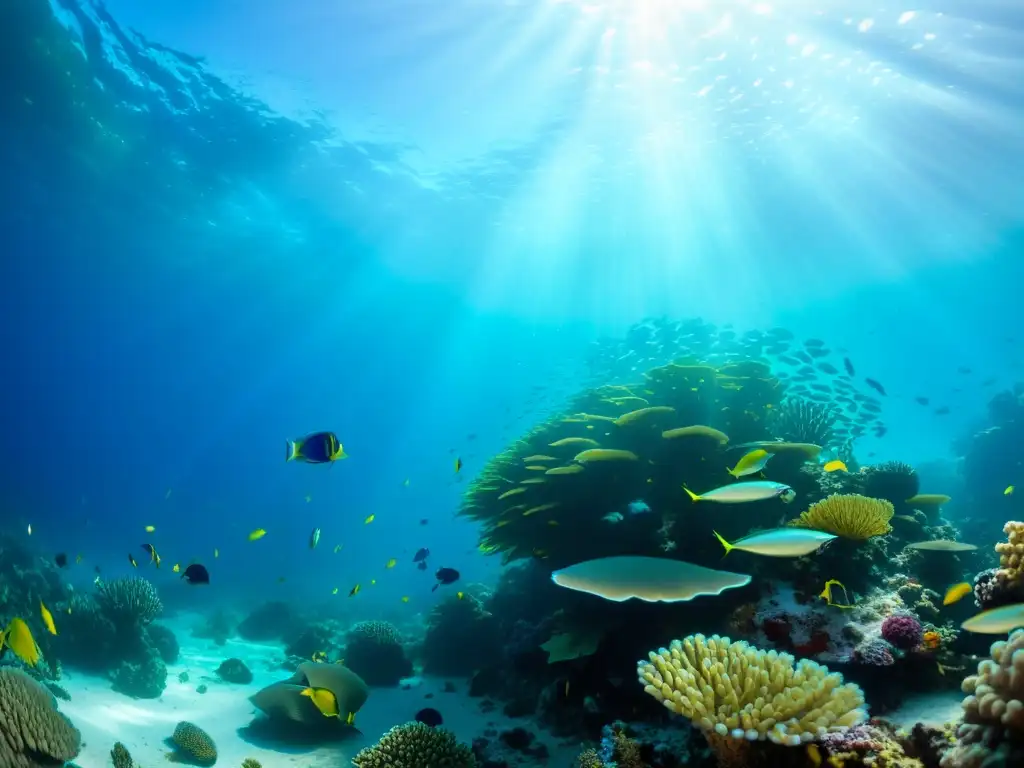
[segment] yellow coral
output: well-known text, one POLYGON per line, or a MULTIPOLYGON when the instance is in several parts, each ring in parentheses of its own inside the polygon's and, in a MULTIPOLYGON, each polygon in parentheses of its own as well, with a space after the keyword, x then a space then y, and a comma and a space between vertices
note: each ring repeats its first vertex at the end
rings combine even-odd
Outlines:
POLYGON ((997 578, 1003 582, 1018 582, 1024 574, 1024 522, 1014 521, 1007 521, 1004 526, 1003 530, 1007 535, 1008 541, 995 544, 995 550, 1000 559, 1000 567, 997 573, 997 578))
POLYGON ((895 511, 892 503, 886 500, 867 497, 856 494, 834 494, 814 504, 800 515, 798 519, 790 521, 789 525, 808 528, 831 533, 843 538, 861 540, 887 534, 892 530, 890 521, 895 511))
POLYGON ((840 732, 867 720, 862 691, 855 683, 844 683, 841 675, 809 660, 796 661, 790 654, 759 650, 742 641, 735 642, 715 635, 708 638, 699 634, 672 642, 670 648, 649 653, 649 660, 638 662, 638 676, 646 691, 670 710, 689 719, 709 737, 709 741, 719 754, 742 747, 742 741, 769 740, 780 745, 795 746, 831 732, 840 732))

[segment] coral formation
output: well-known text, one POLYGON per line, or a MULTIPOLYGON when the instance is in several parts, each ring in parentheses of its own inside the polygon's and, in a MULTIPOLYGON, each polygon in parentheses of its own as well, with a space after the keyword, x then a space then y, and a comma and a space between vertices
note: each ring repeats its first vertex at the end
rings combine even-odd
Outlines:
POLYGON ((0 764, 5 768, 37 768, 43 765, 60 765, 75 758, 80 750, 80 733, 56 708, 53 698, 45 687, 20 670, 0 667, 0 764))
POLYGON ((1007 542, 1000 542, 995 545, 995 550, 999 557, 1000 568, 996 575, 1000 580, 1009 583, 1019 582, 1024 574, 1024 522, 1014 521, 1009 521, 1004 524, 1003 531, 1007 536, 1007 542))
POLYGON ((887 534, 892 530, 890 522, 895 510, 891 502, 881 499, 872 498, 856 494, 832 495, 812 505, 795 520, 791 521, 790 525, 828 532, 847 539, 862 540, 887 534))
POLYGON ((124 659, 109 673, 114 690, 132 697, 147 699, 160 697, 166 686, 167 670, 166 665, 157 650, 151 646, 144 646, 138 655, 124 659))
POLYGON ((902 650, 911 650, 921 645, 924 633, 921 623, 915 616, 903 613, 887 616, 881 623, 881 635, 884 640, 896 648, 902 650))
POLYGON ((217 675, 223 680, 227 682, 239 684, 248 684, 252 682, 254 678, 253 673, 241 659, 235 658, 229 658, 222 662, 216 670, 217 675))
POLYGON ((111 751, 111 757, 114 768, 134 768, 135 764, 127 748, 120 742, 116 742, 111 751))
POLYGON ((115 624, 149 624, 162 612, 163 607, 156 590, 152 583, 142 577, 125 577, 109 581, 99 581, 96 598, 101 609, 115 624))
POLYGON ((821 446, 830 446, 833 441, 833 428, 836 418, 834 409, 824 404, 811 401, 798 396, 789 396, 775 410, 770 423, 774 435, 789 442, 815 444, 821 446))
POLYGON ((217 759, 217 750, 214 741, 207 733, 197 726, 187 721, 181 721, 176 725, 171 740, 182 759, 188 759, 199 765, 213 765, 217 759))
POLYGON ((671 646, 649 654, 649 660, 638 662, 638 677, 646 692, 672 711, 685 717, 703 731, 722 763, 742 764, 745 742, 764 740, 787 746, 799 745, 831 732, 843 731, 866 720, 863 695, 857 684, 843 683, 842 676, 808 660, 796 661, 790 654, 761 651, 744 642, 714 635, 707 638, 699 634, 671 642, 671 646))
POLYGON ((863 486, 865 495, 875 498, 885 499, 896 505, 900 505, 917 495, 920 489, 920 481, 916 470, 907 463, 898 461, 888 461, 865 468, 863 486))
POLYGON ((295 614, 287 603, 280 601, 269 601, 256 608, 244 619, 239 623, 236 630, 239 636, 246 640, 261 641, 280 639, 295 622, 295 614))
POLYGON ((476 768, 476 760, 471 750, 458 742, 453 734, 445 729, 432 727, 415 722, 393 727, 373 746, 362 750, 353 759, 353 765, 359 768, 476 768))
POLYGON ((941 763, 943 768, 986 768, 990 766, 1009 766, 1024 765, 1024 630, 1015 630, 1006 641, 997 641, 991 647, 991 658, 983 660, 978 664, 977 673, 964 678, 961 689, 968 695, 963 702, 963 722, 957 730, 958 744, 944 756, 941 763))
POLYGON ((180 648, 177 639, 172 630, 162 625, 153 623, 146 627, 145 633, 150 643, 156 650, 165 664, 173 664, 177 662, 180 652, 180 648))
POLYGON ((354 624, 347 634, 344 655, 346 665, 370 685, 381 686, 396 686, 402 678, 412 674, 413 668, 411 661, 406 657, 401 641, 401 635, 391 623, 380 621, 365 621, 354 624))
POLYGON ((263 768, 260 762, 252 758, 246 758, 243 762, 241 768, 263 768))
POLYGON ((497 619, 483 607, 483 603, 474 595, 466 593, 462 599, 452 595, 434 607, 429 617, 421 652, 424 671, 431 674, 447 676, 467 676, 489 663, 501 652, 501 637, 497 619))

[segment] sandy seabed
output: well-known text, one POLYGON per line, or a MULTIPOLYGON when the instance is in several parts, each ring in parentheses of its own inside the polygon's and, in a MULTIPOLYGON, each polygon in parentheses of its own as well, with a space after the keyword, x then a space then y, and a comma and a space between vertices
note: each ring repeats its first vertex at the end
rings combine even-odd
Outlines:
POLYGON ((280 666, 285 657, 280 645, 254 643, 233 639, 222 646, 190 636, 195 620, 161 621, 175 632, 181 644, 179 662, 168 666, 167 688, 158 699, 133 699, 112 690, 108 679, 67 669, 60 683, 71 695, 71 701, 60 702, 60 708, 82 732, 83 748, 75 762, 83 768, 105 768, 112 765, 110 750, 118 740, 126 746, 137 764, 146 768, 165 764, 171 750, 166 741, 179 721, 190 721, 205 730, 215 741, 218 751, 217 768, 239 768, 245 758, 257 759, 264 768, 299 766, 306 768, 342 768, 351 766, 351 758, 362 748, 373 745, 390 727, 413 720, 420 708, 433 707, 443 714, 445 727, 453 731, 459 740, 467 744, 488 730, 525 727, 550 749, 550 756, 542 764, 559 768, 573 767, 580 747, 561 744, 526 719, 510 719, 497 710, 482 714, 479 700, 465 695, 466 680, 453 680, 457 692, 444 692, 445 679, 425 678, 414 688, 374 688, 356 720, 357 731, 341 741, 325 745, 283 745, 278 739, 270 743, 245 732, 257 713, 248 698, 260 688, 288 677, 290 673, 280 666), (223 660, 233 657, 242 659, 255 674, 251 685, 225 683, 214 672, 223 660), (179 682, 181 672, 188 672, 188 682, 179 682), (207 687, 205 694, 196 690, 201 684, 207 687))

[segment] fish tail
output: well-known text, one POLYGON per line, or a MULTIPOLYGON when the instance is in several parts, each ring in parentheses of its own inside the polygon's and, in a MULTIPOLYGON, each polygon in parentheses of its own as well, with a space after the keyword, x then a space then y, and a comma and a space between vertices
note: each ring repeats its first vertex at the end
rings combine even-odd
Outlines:
POLYGON ((725 550, 723 557, 729 554, 735 547, 714 530, 713 532, 714 535, 723 546, 725 550))
POLYGON ((286 440, 286 462, 297 458, 299 454, 299 448, 296 442, 291 440, 286 440))
POLYGON ((688 488, 684 484, 683 489, 688 494, 692 501, 696 502, 702 499, 700 496, 694 493, 688 488))

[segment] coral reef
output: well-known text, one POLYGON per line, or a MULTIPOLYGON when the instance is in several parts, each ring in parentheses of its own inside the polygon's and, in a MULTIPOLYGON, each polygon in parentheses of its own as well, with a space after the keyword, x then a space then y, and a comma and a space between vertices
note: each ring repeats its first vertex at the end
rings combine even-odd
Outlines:
POLYGON ((149 624, 162 612, 163 607, 156 590, 152 583, 142 577, 126 577, 108 581, 99 581, 96 598, 102 611, 117 625, 149 624))
POLYGON ((128 659, 124 659, 109 673, 114 690, 134 698, 150 699, 159 697, 166 687, 167 671, 166 665, 155 648, 148 647, 143 651, 143 655, 134 655, 128 659))
POLYGON ((791 521, 790 525, 828 532, 847 539, 862 540, 887 534, 892 530, 890 523, 894 513, 893 504, 887 501, 855 494, 833 495, 812 505, 795 520, 791 521))
POLYGON ((1015 630, 1006 641, 997 641, 991 647, 991 658, 983 660, 978 664, 977 673, 964 678, 961 689, 968 695, 963 702, 963 722, 957 730, 957 745, 942 758, 942 768, 986 768, 990 766, 1009 766, 1024 765, 1024 630, 1015 630))
POLYGON ((116 742, 111 751, 111 758, 114 768, 134 768, 135 764, 127 748, 120 742, 116 742))
POLYGON ((146 627, 145 633, 150 643, 157 651, 161 659, 167 664, 173 664, 177 662, 180 652, 180 648, 177 639, 172 630, 162 625, 153 623, 146 627))
POLYGON ((434 607, 427 621, 427 627, 421 650, 424 671, 430 674, 446 676, 467 676, 490 663, 501 652, 501 635, 498 620, 484 608, 483 603, 473 595, 468 593, 461 599, 453 595, 434 607))
POLYGON ((796 661, 790 654, 761 651, 744 642, 716 636, 693 635, 649 655, 649 660, 638 662, 638 677, 646 692, 672 711, 686 718, 703 731, 722 765, 743 765, 749 742, 764 740, 787 746, 797 746, 832 732, 842 732, 867 720, 863 695, 857 684, 843 683, 842 676, 808 660, 796 661))
POLYGON ((453 733, 441 728, 432 728, 421 723, 410 723, 393 727, 373 746, 362 750, 353 759, 353 765, 359 768, 476 768, 476 760, 470 748, 457 742, 453 733))
POLYGON ((0 668, 0 764, 5 768, 36 768, 43 765, 60 765, 75 758, 80 750, 80 733, 56 708, 53 698, 45 687, 23 672, 8 668, 0 668))
POLYGON ((396 686, 402 678, 412 674, 413 668, 411 661, 406 657, 399 632, 391 623, 380 621, 364 621, 354 625, 347 634, 344 655, 346 665, 370 685, 381 686, 396 686))
POLYGON ((171 740, 181 759, 187 759, 199 765, 213 765, 217 759, 217 750, 213 739, 199 727, 187 721, 180 721, 175 728, 171 740))
POLYGON ((811 401, 798 396, 789 396, 775 410, 770 422, 773 435, 790 442, 815 444, 821 446, 830 446, 833 442, 833 428, 836 418, 835 410, 827 405, 811 401))
POLYGON ((895 614, 886 617, 881 624, 881 635, 883 639, 894 647, 901 650, 911 650, 921 645, 923 641, 923 628, 920 622, 915 616, 908 614, 895 614))
POLYGON ((230 683, 241 684, 248 684, 252 682, 254 678, 253 673, 241 659, 235 658, 229 658, 222 662, 216 670, 216 674, 223 680, 230 683))
POLYGON ((901 505, 918 494, 920 489, 920 481, 916 470, 908 464, 898 461, 888 461, 865 468, 863 475, 863 493, 870 497, 887 500, 894 505, 901 505))

